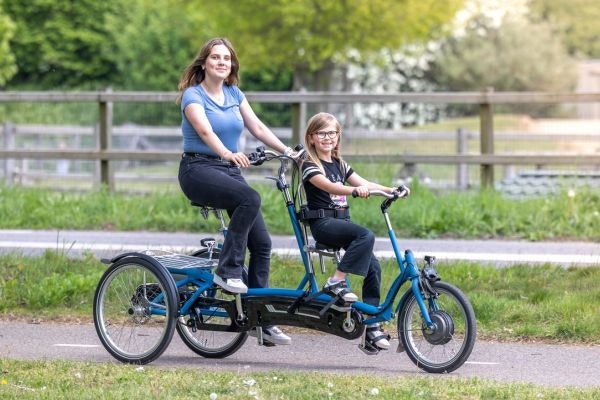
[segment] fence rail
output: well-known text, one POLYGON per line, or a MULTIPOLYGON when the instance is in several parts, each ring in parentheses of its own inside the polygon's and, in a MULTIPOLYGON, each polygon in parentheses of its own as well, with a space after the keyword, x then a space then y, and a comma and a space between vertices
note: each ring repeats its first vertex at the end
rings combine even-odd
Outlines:
MULTIPOLYGON (((493 106, 500 104, 551 104, 600 102, 600 92, 586 93, 482 92, 425 93, 394 93, 388 94, 333 92, 246 92, 249 102, 292 104, 292 128, 287 130, 281 130, 278 134, 290 135, 292 144, 300 142, 301 132, 306 119, 306 105, 312 103, 326 104, 383 103, 468 104, 480 105, 479 154, 456 154, 390 155, 376 154, 347 156, 349 160, 373 160, 411 165, 420 164, 447 164, 459 167, 468 164, 480 165, 481 187, 492 187, 494 183, 494 165, 555 165, 600 166, 599 155, 579 154, 494 154, 494 115, 493 106)), ((2 128, 4 148, 0 150, 0 159, 5 159, 5 172, 10 162, 16 159, 78 160, 94 160, 99 162, 100 180, 110 188, 115 187, 109 168, 110 162, 120 160, 165 161, 177 160, 181 152, 169 151, 130 151, 113 149, 111 143, 112 137, 119 135, 171 136, 178 133, 177 128, 140 129, 140 127, 113 127, 113 103, 123 102, 136 103, 145 102, 174 103, 177 92, 123 92, 100 91, 96 92, 0 92, 0 103, 31 102, 89 102, 98 104, 98 127, 71 127, 73 133, 96 136, 96 149, 84 150, 14 149, 14 137, 8 134, 9 130, 17 130, 23 134, 38 134, 42 132, 57 134, 61 128, 33 125, 13 125, 5 122, 2 128)), ((574 136, 553 135, 555 139, 572 140, 574 136)), ((513 140, 527 140, 523 135, 514 133, 513 140)), ((593 134, 575 135, 579 138, 599 137, 593 134)), ((422 137, 439 135, 436 133, 417 133, 422 137)), ((373 133, 363 129, 362 134, 373 133)), ((62 135, 70 132, 61 130, 62 135)), ((362 131, 356 128, 357 135, 362 131)))

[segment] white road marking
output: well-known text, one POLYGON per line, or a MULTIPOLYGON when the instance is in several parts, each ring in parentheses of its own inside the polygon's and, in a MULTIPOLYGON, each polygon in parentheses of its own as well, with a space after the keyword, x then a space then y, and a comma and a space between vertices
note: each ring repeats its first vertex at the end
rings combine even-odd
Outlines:
POLYGON ((93 348, 100 347, 99 345, 95 345, 77 344, 54 344, 51 346, 58 347, 68 347, 87 348, 93 348))
MULTIPOLYGON (((435 255, 437 260, 456 260, 479 261, 525 263, 549 263, 566 265, 585 264, 600 265, 600 255, 596 254, 589 255, 575 254, 536 254, 524 253, 452 252, 438 252, 434 251, 431 255, 435 255)), ((96 243, 64 243, 59 245, 55 242, 34 242, 0 241, 0 248, 27 249, 47 249, 61 251, 120 251, 124 252, 150 250, 148 249, 170 251, 180 253, 186 253, 197 249, 197 246, 147 245, 96 243)), ((272 251, 281 256, 290 256, 298 257, 300 253, 298 249, 277 248, 272 251)), ((375 251, 376 256, 382 258, 394 258, 394 252, 389 250, 375 251)), ((419 252, 414 252, 415 257, 419 259, 426 255, 419 252)))
POLYGON ((501 363, 493 362, 486 362, 470 361, 466 361, 465 364, 482 365, 498 365, 501 363))

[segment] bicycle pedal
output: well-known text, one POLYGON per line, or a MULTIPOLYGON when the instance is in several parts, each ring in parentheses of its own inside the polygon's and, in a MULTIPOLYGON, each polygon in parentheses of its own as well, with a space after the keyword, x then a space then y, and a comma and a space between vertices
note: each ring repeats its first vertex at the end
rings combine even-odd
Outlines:
POLYGON ((363 345, 362 343, 358 345, 359 349, 368 355, 376 355, 378 354, 380 350, 374 346, 367 342, 363 345))

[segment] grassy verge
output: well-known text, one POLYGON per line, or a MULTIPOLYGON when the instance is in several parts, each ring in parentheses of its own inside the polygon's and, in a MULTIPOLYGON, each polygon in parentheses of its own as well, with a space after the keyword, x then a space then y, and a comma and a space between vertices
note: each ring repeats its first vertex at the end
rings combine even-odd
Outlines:
POLYGON ((443 377, 443 383, 439 376, 423 378, 402 377, 384 378, 368 376, 333 375, 320 373, 286 373, 216 372, 194 369, 164 369, 123 365, 82 363, 58 361, 26 362, 0 359, 0 397, 4 399, 55 399, 60 398, 95 399, 100 398, 123 399, 296 399, 494 399, 597 399, 600 394, 600 389, 546 388, 525 384, 507 384, 475 379, 443 377))
MULTIPOLYGON (((455 193, 439 196, 416 184, 409 199, 396 203, 389 212, 398 236, 429 238, 437 237, 480 238, 504 237, 534 240, 562 239, 599 241, 600 236, 600 191, 580 190, 570 195, 566 192, 555 197, 520 200, 509 200, 494 192, 455 193)), ((205 221, 201 218, 196 208, 192 207, 180 191, 153 193, 142 196, 113 194, 103 191, 80 193, 59 193, 48 190, 0 186, 0 229, 92 229, 170 231, 204 231, 216 229, 216 220, 205 221)), ((256 186, 262 197, 262 207, 266 222, 272 234, 293 234, 281 194, 270 186, 256 186)), ((353 220, 372 229, 378 235, 386 235, 386 230, 379 208, 379 199, 351 199, 353 220)))
MULTIPOLYGON (((600 297, 600 268, 564 268, 549 265, 537 266, 518 265, 500 269, 473 263, 455 262, 438 264, 438 271, 443 279, 456 285, 468 296, 474 308, 477 319, 479 337, 483 339, 516 340, 538 340, 571 343, 600 344, 600 315, 597 304, 600 297)), ((91 322, 92 301, 95 288, 106 267, 90 255, 82 259, 71 259, 62 254, 48 252, 36 259, 14 255, 0 256, 0 316, 33 319, 66 319, 91 322)), ((297 259, 275 258, 272 264, 271 286, 276 287, 296 287, 300 280, 303 269, 297 259)), ((383 260, 382 265, 382 293, 386 292, 397 274, 397 268, 391 260, 383 260)), ((360 294, 361 280, 353 277, 350 283, 360 294)), ((393 321, 387 328, 394 332, 393 321)))

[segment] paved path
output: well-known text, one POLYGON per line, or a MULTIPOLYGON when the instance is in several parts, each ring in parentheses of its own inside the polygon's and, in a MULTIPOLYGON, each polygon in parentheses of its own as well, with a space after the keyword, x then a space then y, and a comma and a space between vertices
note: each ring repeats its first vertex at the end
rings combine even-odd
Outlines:
MULTIPOLYGON (((206 359, 196 355, 184 346, 176 333, 167 351, 150 365, 157 367, 172 367, 252 372, 257 371, 318 371, 324 373, 367 374, 392 377, 403 376, 432 376, 417 368, 404 353, 397 353, 393 350, 382 352, 375 356, 367 356, 357 348, 358 340, 350 341, 329 335, 298 333, 292 333, 293 341, 291 346, 261 347, 251 337, 239 351, 224 359, 206 359)), ((448 375, 434 375, 442 379, 449 377, 474 377, 504 382, 524 382, 549 387, 600 387, 600 346, 590 347, 532 344, 512 344, 490 343, 478 341, 469 360, 458 370, 448 375)), ((40 324, 0 321, 0 357, 26 360, 55 359, 104 363, 116 362, 101 345, 92 325, 40 324)), ((392 342, 392 349, 399 343, 395 338, 392 342)))
MULTIPOLYGON (((75 256, 85 251, 93 251, 97 256, 109 258, 125 251, 136 251, 159 248, 177 252, 187 252, 200 247, 200 238, 211 235, 198 233, 113 232, 58 230, 0 230, 0 252, 14 251, 25 254, 39 254, 48 249, 66 252, 75 256)), ((567 266, 573 264, 600 266, 600 243, 584 242, 538 242, 495 240, 454 240, 436 239, 432 240, 399 238, 399 244, 402 249, 412 248, 418 259, 427 254, 436 256, 438 260, 468 260, 493 263, 503 265, 514 263, 539 263, 550 262, 567 266)), ((299 255, 294 236, 273 236, 273 250, 281 255, 299 255)), ((375 248, 376 254, 381 257, 391 257, 393 253, 388 238, 377 238, 375 248)))

